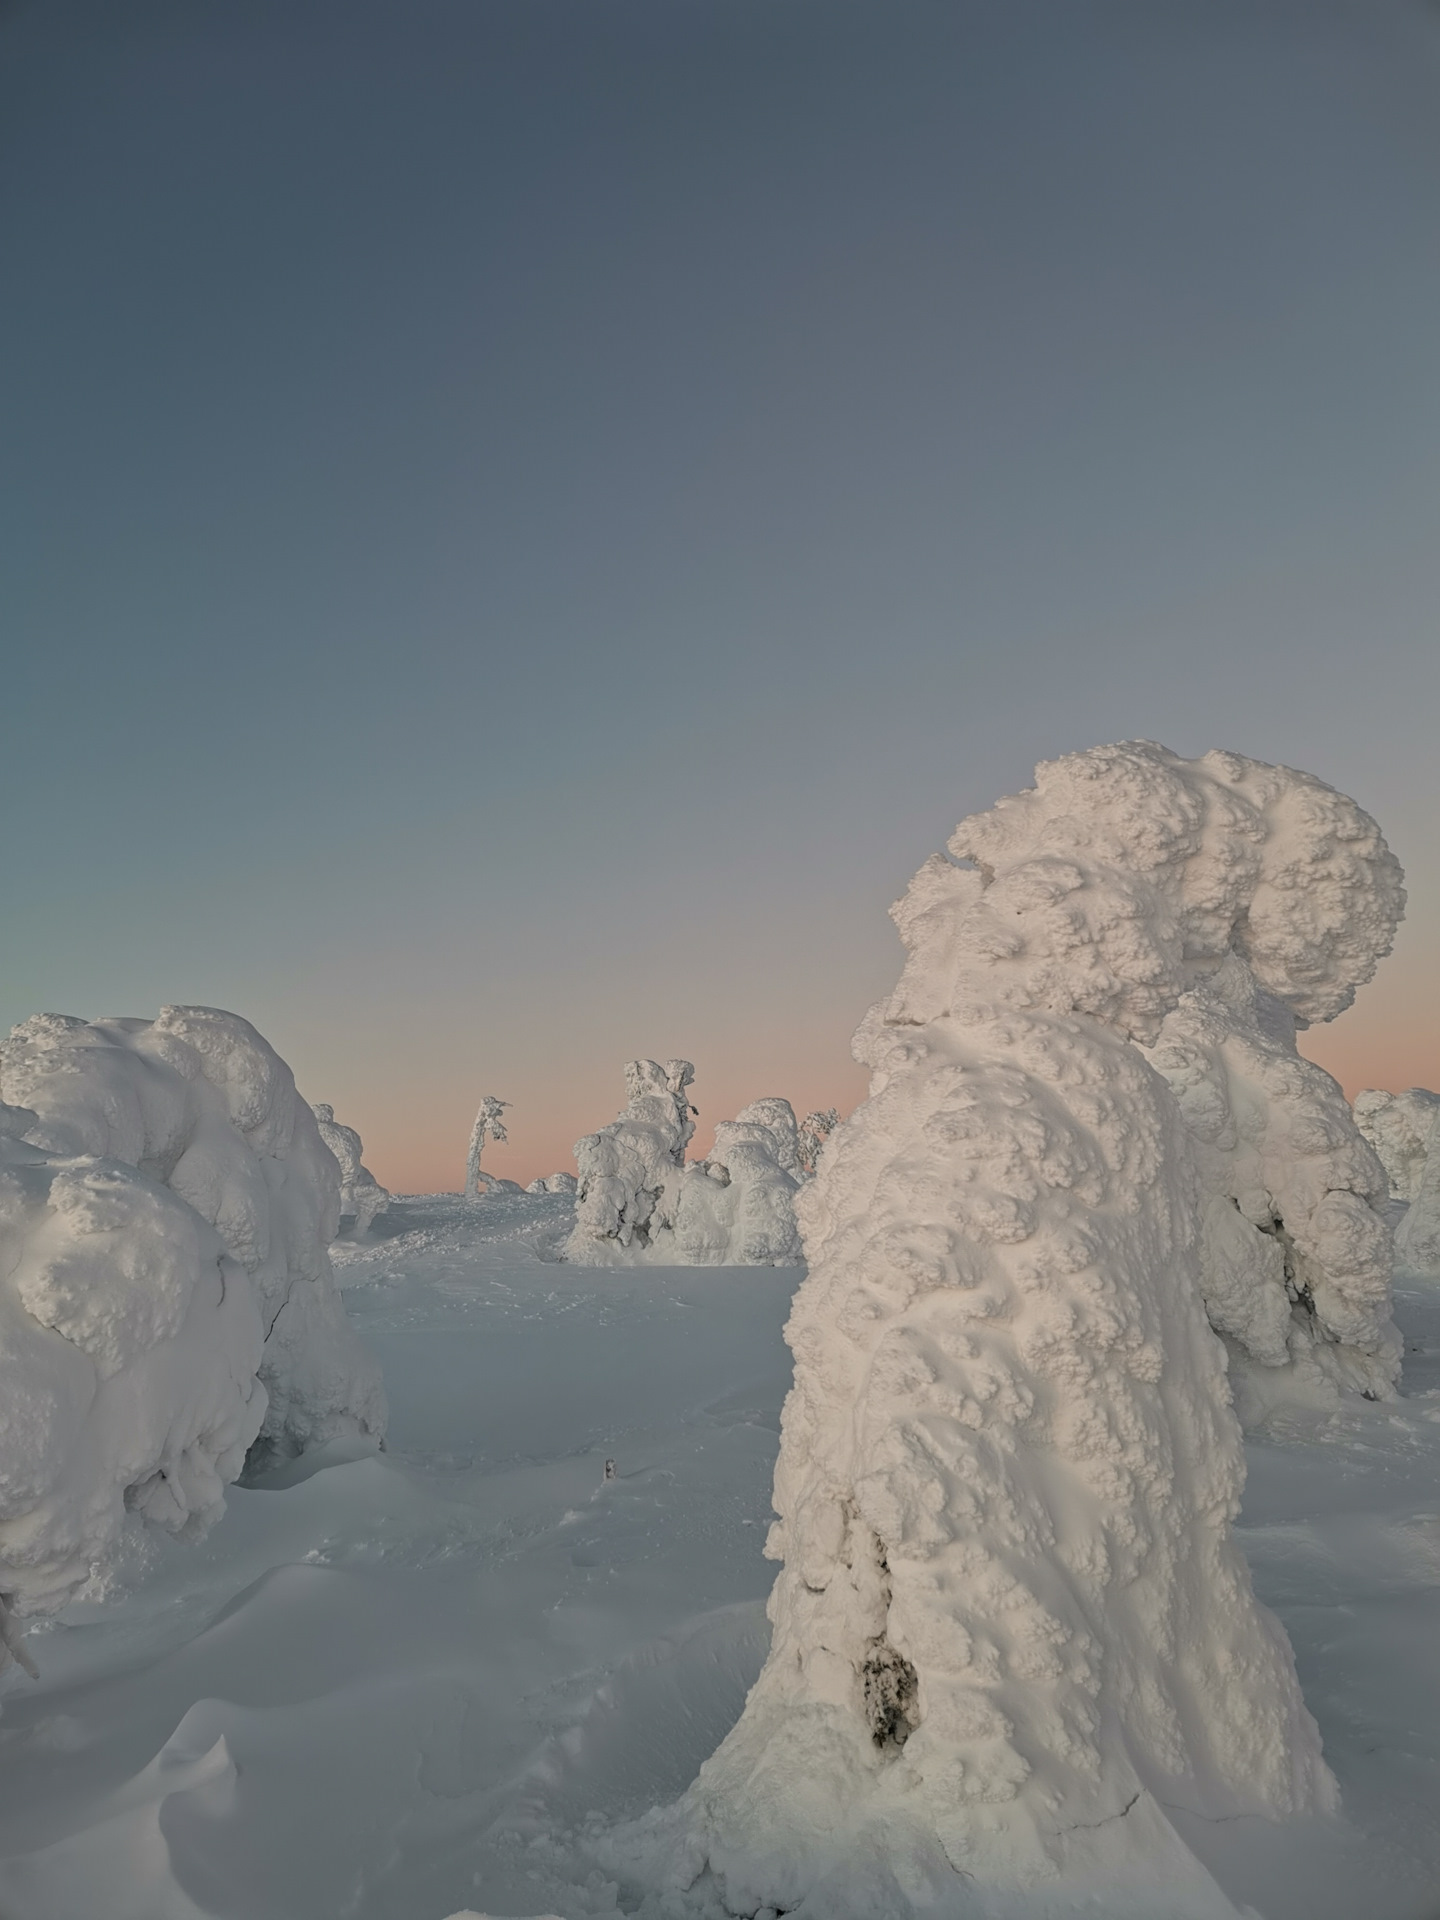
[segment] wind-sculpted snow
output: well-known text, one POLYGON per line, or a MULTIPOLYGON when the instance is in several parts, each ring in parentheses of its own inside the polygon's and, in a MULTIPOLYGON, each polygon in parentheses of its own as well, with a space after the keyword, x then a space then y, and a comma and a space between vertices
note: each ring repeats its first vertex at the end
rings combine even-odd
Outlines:
POLYGON ((312 1107, 323 1142, 335 1158, 340 1171, 339 1219, 353 1218, 355 1237, 364 1237, 376 1217, 389 1207, 390 1194, 362 1164, 363 1144, 358 1131, 335 1121, 333 1107, 326 1103, 313 1103, 312 1107))
POLYGON ((686 1166, 683 1153, 695 1127, 687 1092, 695 1071, 689 1062, 636 1061, 625 1067, 630 1102, 614 1124, 576 1143, 578 1174, 576 1225, 565 1250, 571 1261, 619 1265, 789 1265, 802 1257, 792 1200, 802 1176, 796 1119, 788 1101, 771 1097, 750 1104, 733 1121, 719 1123, 709 1158, 686 1166))
MULTIPOLYGON (((1202 1198, 1196 1140, 1170 1087, 1144 1056, 1184 997, 1209 983, 1204 1012, 1228 1067, 1232 1049, 1276 1104, 1295 1097, 1305 1112, 1273 1127, 1323 1159, 1322 1097, 1311 1083, 1282 1088, 1284 1049, 1247 1026, 1249 979, 1293 1020, 1333 1016, 1387 948, 1403 900, 1398 866, 1361 810, 1311 777, 1219 753, 1191 763, 1146 743, 1092 750, 1040 766, 1034 788, 962 823, 893 911, 909 956, 897 990, 861 1023, 855 1054, 874 1070, 869 1099, 835 1134, 796 1204, 810 1268, 786 1330, 796 1361, 775 1479, 773 1649, 740 1721, 682 1801, 617 1842, 617 1857, 697 1910, 720 1894, 728 1911, 845 1915, 1069 1910, 1077 1897, 1147 1919, 1234 1913, 1168 1823, 1172 1806, 1212 1820, 1328 1811, 1336 1796, 1282 1630, 1256 1600, 1231 1530, 1243 1483, 1242 1439, 1202 1299, 1202 1198)), ((1350 1225, 1321 1222, 1324 1311, 1348 1340, 1375 1331, 1367 1227, 1347 1265, 1336 1252, 1350 1225)))
POLYGON ((1418 1193, 1440 1110, 1440 1096, 1425 1088, 1412 1088, 1398 1095, 1375 1089, 1360 1091, 1353 1105, 1356 1125, 1373 1147, 1386 1171, 1391 1197, 1409 1204, 1418 1193))
MULTIPOLYGON (((227 1294, 248 1295, 264 1335, 257 1370, 269 1402, 256 1395, 258 1436, 251 1427, 249 1465, 255 1471, 345 1434, 383 1435, 386 1405, 378 1371, 352 1331, 337 1292, 327 1250, 339 1220, 340 1176, 310 1108, 297 1094, 290 1070, 253 1027, 235 1015, 204 1008, 168 1007, 155 1019, 82 1020, 47 1013, 25 1021, 0 1048, 0 1095, 34 1113, 24 1138, 50 1161, 99 1160, 124 1191, 129 1212, 113 1261, 126 1272, 138 1315, 153 1284, 157 1300, 181 1284, 165 1278, 164 1238, 174 1241, 176 1211, 190 1221, 196 1250, 195 1287, 214 1265, 212 1241, 229 1257, 227 1294)), ((99 1252, 66 1283, 73 1313, 83 1321, 99 1312, 111 1268, 99 1252)), ((176 1374, 175 1389, 205 1401, 211 1386, 176 1374)), ((237 1466, 228 1427, 222 1449, 226 1478, 237 1466)), ((86 1192, 90 1175, 76 1174, 86 1192)))

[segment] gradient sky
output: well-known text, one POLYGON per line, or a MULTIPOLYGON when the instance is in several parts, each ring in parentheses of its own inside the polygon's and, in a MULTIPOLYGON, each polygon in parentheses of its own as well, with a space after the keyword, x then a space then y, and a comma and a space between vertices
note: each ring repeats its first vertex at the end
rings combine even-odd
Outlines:
POLYGON ((1418 5, 1125 0, 869 0, 24 0, 0 10, 0 914, 0 1024, 43 1008, 97 1015, 196 1001, 244 1012, 367 1143, 367 1163, 395 1189, 458 1186, 471 1115, 485 1090, 515 1103, 496 1169, 522 1178, 568 1163, 571 1141, 614 1115, 628 1056, 692 1057, 702 1128, 762 1093, 849 1107, 863 1090, 848 1034, 899 967, 885 907, 960 816, 1028 783, 1035 760, 1104 740, 1152 736, 1188 754, 1218 745, 1314 770, 1375 813, 1408 870, 1412 909, 1395 954, 1350 1014, 1306 1044, 1350 1086, 1440 1083, 1440 14, 1418 5))

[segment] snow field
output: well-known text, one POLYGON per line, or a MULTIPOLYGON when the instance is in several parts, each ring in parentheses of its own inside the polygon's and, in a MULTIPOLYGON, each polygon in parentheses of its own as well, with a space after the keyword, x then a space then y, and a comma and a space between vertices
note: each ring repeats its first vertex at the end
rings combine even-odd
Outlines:
MULTIPOLYGON (((41 1681, 13 1672, 0 1686, 0 1910, 8 1920, 106 1919, 437 1920, 461 1912, 570 1919, 641 1911, 647 1897, 605 1858, 613 1832, 682 1793, 738 1716, 769 1645, 763 1604, 775 1572, 762 1556, 780 1411, 792 1366, 780 1334, 799 1275, 785 1269, 589 1271, 553 1262, 571 1216, 563 1197, 395 1200, 372 1245, 336 1248, 348 1308, 391 1388, 390 1449, 343 1441, 228 1497, 226 1515, 201 1543, 175 1542, 130 1520, 124 1560, 109 1582, 30 1635, 41 1681)), ((1281 1615, 1343 1796, 1344 1819, 1298 1828, 1257 1820, 1174 1822, 1232 1903, 1280 1920, 1433 1920, 1440 1871, 1440 1300, 1414 1290, 1396 1305, 1407 1339, 1402 1400, 1290 1411, 1249 1444, 1249 1480, 1239 1536, 1261 1597, 1281 1615)))

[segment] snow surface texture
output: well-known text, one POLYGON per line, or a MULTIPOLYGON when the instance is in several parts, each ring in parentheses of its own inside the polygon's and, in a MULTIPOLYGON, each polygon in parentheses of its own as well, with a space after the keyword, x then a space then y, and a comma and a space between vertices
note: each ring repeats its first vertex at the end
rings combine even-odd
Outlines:
POLYGON ((1358 1127, 1338 1083, 1296 1051, 1294 1016, 1283 1000, 1261 988, 1244 960, 1232 953, 1209 980, 1187 993, 1164 1021, 1150 1060, 1172 1086, 1192 1137, 1203 1192, 1199 1273, 1209 1318, 1230 1349, 1232 1386, 1241 1420, 1250 1425, 1296 1397, 1331 1405, 1346 1388, 1376 1399, 1392 1399, 1400 1375, 1401 1341, 1391 1319, 1391 1277, 1395 1257, 1384 1168, 1358 1127))
POLYGON ((311 1103, 322 1139, 336 1160, 341 1178, 339 1210, 339 1220, 352 1219, 355 1237, 364 1237, 376 1217, 387 1209, 391 1195, 362 1164, 363 1144, 358 1131, 335 1121, 333 1107, 326 1103, 311 1103))
MULTIPOLYGON (((251 1025, 236 1015, 205 1008, 168 1006, 155 1020, 111 1019, 88 1023, 70 1016, 38 1015, 21 1024, 0 1047, 0 1095, 37 1116, 24 1139, 48 1156, 69 1160, 90 1156, 131 1169, 193 1211, 198 1259, 212 1267, 210 1227, 247 1282, 265 1334, 258 1375, 269 1399, 247 1462, 257 1472, 343 1434, 384 1435, 385 1403, 379 1372, 351 1329, 336 1290, 327 1248, 339 1225, 340 1172, 288 1067, 251 1025)), ((161 1267, 152 1270, 140 1212, 121 1258, 130 1264, 136 1314, 163 1317, 161 1267), (153 1285, 157 1305, 144 1306, 153 1285)), ((109 1268, 95 1257, 87 1281, 79 1268, 65 1286, 73 1316, 101 1315, 109 1268)), ((233 1446, 228 1427, 217 1455, 229 1470, 233 1446)), ((98 1232, 86 1202, 84 1231, 98 1232)))
POLYGON ((1171 1825, 1172 1811, 1210 1820, 1329 1812, 1336 1796, 1282 1630, 1257 1602, 1231 1529, 1244 1483, 1242 1439, 1201 1297, 1201 1197, 1193 1140, 1172 1091, 1144 1058, 1173 1009, 1234 955, 1296 1019, 1330 1018, 1387 949, 1402 902, 1399 868, 1360 809, 1311 777, 1215 752, 1194 763, 1142 742, 1074 755, 1039 767, 1034 788, 962 823, 893 911, 909 956, 897 990, 862 1022, 854 1050, 874 1071, 869 1099, 836 1134, 797 1203, 810 1267, 786 1332, 797 1361, 775 1480, 773 1649, 741 1719, 681 1802, 616 1841, 616 1859, 680 1897, 818 1916, 1066 1911, 1093 1889, 1109 1915, 1200 1916, 1233 1911, 1171 1825))
POLYGON ((566 1258, 574 1262, 615 1265, 791 1265, 802 1257, 792 1201, 803 1176, 796 1118, 787 1100, 767 1097, 746 1107, 733 1121, 719 1123, 709 1159, 685 1165, 685 1148, 694 1132, 694 1112, 687 1095, 695 1071, 688 1061, 627 1063, 628 1105, 614 1123, 576 1143, 578 1174, 576 1225, 566 1247, 566 1258))

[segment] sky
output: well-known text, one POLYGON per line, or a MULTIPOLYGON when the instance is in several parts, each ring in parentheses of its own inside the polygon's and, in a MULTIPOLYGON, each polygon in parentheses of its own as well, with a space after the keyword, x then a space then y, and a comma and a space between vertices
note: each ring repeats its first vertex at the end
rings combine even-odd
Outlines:
POLYGON ((692 1058, 701 1132, 761 1094, 847 1109, 864 1094, 848 1035, 900 966, 887 906, 960 817, 1028 784, 1035 761, 1106 740, 1153 737, 1189 755, 1217 746, 1315 771, 1375 814, 1407 870, 1412 904, 1394 953, 1348 1014, 1304 1042, 1350 1089, 1440 1082, 1440 10, 1371 0, 994 0, 9 0, 0 31, 0 1030, 41 1008, 97 1016, 199 1002, 244 1013, 366 1143, 366 1163, 395 1190, 456 1188, 479 1096, 510 1099, 510 1141, 485 1162, 520 1180, 569 1165, 572 1141, 614 1116, 628 1057, 692 1058))

